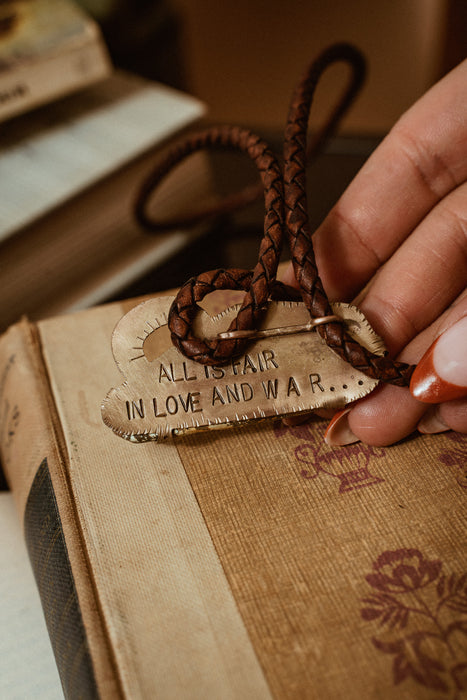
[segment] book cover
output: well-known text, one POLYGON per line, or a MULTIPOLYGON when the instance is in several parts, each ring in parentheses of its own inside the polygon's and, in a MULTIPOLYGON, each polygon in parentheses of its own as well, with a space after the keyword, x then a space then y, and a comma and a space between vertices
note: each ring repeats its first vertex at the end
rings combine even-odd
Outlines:
POLYGON ((22 519, 60 673, 68 697, 189 698, 309 698, 390 699, 461 698, 467 689, 467 612, 466 481, 467 437, 452 433, 413 437, 392 447, 374 448, 361 444, 331 449, 323 441, 324 423, 317 419, 292 428, 270 421, 136 445, 117 437, 101 422, 100 405, 109 388, 122 382, 109 345, 112 328, 133 302, 110 305, 32 324, 25 321, 9 330, 0 343, 0 438, 2 462, 22 519))
POLYGON ((0 4, 0 122, 55 98, 83 87, 103 78, 110 73, 110 61, 97 24, 82 10, 70 0, 33 0, 27 1, 14 0, 0 4))

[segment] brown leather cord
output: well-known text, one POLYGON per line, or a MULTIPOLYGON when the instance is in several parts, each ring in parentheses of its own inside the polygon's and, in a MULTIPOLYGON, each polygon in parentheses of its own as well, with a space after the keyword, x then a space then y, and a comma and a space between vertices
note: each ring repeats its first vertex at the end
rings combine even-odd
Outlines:
MULTIPOLYGON (((135 217, 139 224, 148 232, 155 233, 183 228, 190 228, 212 217, 230 213, 244 207, 258 199, 263 193, 262 185, 255 183, 236 193, 227 196, 220 202, 208 207, 203 207, 198 211, 187 216, 164 221, 155 219, 149 210, 149 206, 152 194, 163 179, 170 171, 196 151, 206 148, 234 148, 233 144, 217 142, 212 138, 211 130, 206 130, 189 136, 182 142, 169 151, 166 156, 145 179, 140 186, 134 206, 135 217)), ((218 130, 219 126, 213 129, 218 130)))
MULTIPOLYGON (((295 276, 300 288, 303 300, 313 318, 331 315, 333 312, 322 284, 316 264, 308 218, 306 188, 306 142, 308 122, 312 100, 317 83, 323 72, 329 65, 337 60, 353 59, 356 49, 346 44, 337 44, 324 51, 310 67, 298 85, 292 97, 285 135, 284 150, 284 189, 287 231, 295 276)), ((412 366, 375 355, 353 340, 345 331, 345 327, 339 323, 329 323, 319 327, 318 331, 327 343, 339 356, 370 377, 401 386, 408 385, 413 370, 412 366)))
MULTIPOLYGON (((258 263, 253 271, 233 269, 206 272, 191 279, 182 286, 170 310, 168 323, 173 342, 185 356, 205 364, 217 365, 244 351, 247 341, 239 339, 199 339, 192 332, 192 323, 199 309, 197 304, 207 294, 218 289, 239 289, 246 292, 244 300, 229 330, 252 330, 258 326, 269 299, 296 298, 296 293, 275 280, 282 245, 283 231, 287 230, 295 274, 303 300, 313 318, 332 315, 332 311, 317 270, 308 220, 306 197, 306 134, 311 103, 318 80, 326 68, 337 61, 344 61, 353 67, 352 79, 343 97, 313 144, 313 152, 317 153, 332 133, 352 101, 363 80, 364 64, 361 54, 349 44, 337 44, 324 51, 311 65, 294 92, 289 113, 284 146, 284 176, 274 155, 261 138, 240 127, 216 127, 191 136, 172 152, 145 182, 136 204, 137 217, 141 224, 152 230, 158 230, 162 226, 147 216, 146 209, 149 196, 160 181, 168 172, 191 153, 204 148, 222 148, 239 149, 252 159, 260 172, 265 202, 264 236, 261 242, 258 263)), ((319 326, 318 331, 333 350, 351 365, 373 378, 401 386, 408 385, 414 367, 369 353, 347 334, 343 323, 330 322, 319 326)), ((206 211, 190 220, 205 218, 206 211)))
POLYGON ((238 339, 220 340, 216 339, 210 340, 200 339, 194 336, 191 325, 198 310, 197 303, 209 293, 219 289, 239 289, 246 292, 242 305, 228 331, 252 329, 258 325, 269 298, 289 298, 285 286, 276 282, 275 277, 282 247, 284 220, 284 202, 282 173, 276 158, 262 139, 244 128, 226 126, 205 131, 190 140, 190 152, 205 147, 219 147, 239 149, 248 155, 256 165, 260 173, 264 191, 265 207, 264 234, 261 242, 258 262, 253 271, 236 269, 226 270, 221 269, 203 273, 190 279, 181 287, 170 310, 168 323, 173 342, 184 355, 205 364, 221 364, 244 349, 247 341, 238 339))
MULTIPOLYGON (((212 217, 230 213, 246 207, 263 196, 262 182, 250 184, 240 191, 226 196, 220 202, 208 207, 202 207, 197 211, 189 215, 164 221, 156 219, 150 211, 151 197, 164 177, 183 160, 200 148, 204 148, 198 142, 199 133, 188 137, 168 152, 148 175, 140 186, 134 206, 134 211, 137 221, 146 231, 154 233, 182 228, 189 228, 212 217)), ((321 152, 330 139, 336 132, 342 119, 345 115, 361 89, 366 77, 366 65, 364 57, 360 52, 349 45, 345 45, 347 49, 340 60, 346 63, 350 71, 347 84, 332 110, 322 126, 311 139, 307 149, 306 161, 309 165, 321 152)))

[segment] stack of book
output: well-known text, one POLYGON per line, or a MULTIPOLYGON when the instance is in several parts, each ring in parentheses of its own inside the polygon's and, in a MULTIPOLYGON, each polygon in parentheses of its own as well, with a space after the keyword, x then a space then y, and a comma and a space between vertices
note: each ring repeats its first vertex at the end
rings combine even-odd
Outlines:
MULTIPOLYGON (((197 99, 165 86, 117 71, 111 71, 100 35, 91 21, 77 10, 78 20, 71 24, 65 41, 47 54, 46 74, 50 77, 46 84, 55 84, 55 74, 68 76, 69 86, 55 85, 56 89, 71 94, 3 122, 0 134, 0 272, 3 286, 0 304, 0 328, 4 329, 24 313, 36 318, 103 301, 179 251, 200 233, 200 229, 146 237, 133 219, 132 206, 139 184, 168 140, 204 115, 204 107, 197 99), (77 83, 67 66, 71 43, 74 64, 101 66, 86 74, 89 86, 76 92, 77 83), (84 30, 78 42, 76 25, 84 30), (100 65, 95 54, 103 56, 100 65)), ((164 216, 199 199, 210 188, 210 174, 206 159, 196 156, 180 169, 157 196, 158 214, 164 216)), ((70 9, 69 3, 62 0, 38 0, 33 3, 17 3, 35 9, 35 17, 45 23, 45 13, 56 6, 70 9)), ((36 85, 35 60, 22 61, 22 75, 30 70, 32 84, 36 85)), ((56 24, 70 17, 64 10, 56 13, 56 24)), ((50 100, 51 92, 42 95, 42 101, 50 100)), ((41 36, 37 27, 34 37, 41 36)))
POLYGON ((109 73, 111 66, 107 51, 98 26, 89 16, 70 0, 36 0, 29 2, 11 0, 1 3, 0 12, 0 122, 102 79, 109 73))

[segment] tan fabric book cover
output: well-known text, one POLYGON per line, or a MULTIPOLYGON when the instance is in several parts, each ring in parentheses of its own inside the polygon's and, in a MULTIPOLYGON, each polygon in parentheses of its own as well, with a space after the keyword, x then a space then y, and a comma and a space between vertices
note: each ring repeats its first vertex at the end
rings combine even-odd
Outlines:
POLYGON ((189 435, 160 443, 132 444, 117 437, 101 422, 100 405, 109 388, 122 382, 111 353, 109 336, 130 303, 106 306, 33 324, 24 321, 10 329, 0 342, 1 460, 18 506, 66 696, 92 698, 245 698, 451 699, 466 697, 467 691, 467 437, 452 433, 414 437, 389 448, 372 448, 359 444, 333 449, 323 443, 324 423, 319 420, 288 429, 279 421, 189 435))

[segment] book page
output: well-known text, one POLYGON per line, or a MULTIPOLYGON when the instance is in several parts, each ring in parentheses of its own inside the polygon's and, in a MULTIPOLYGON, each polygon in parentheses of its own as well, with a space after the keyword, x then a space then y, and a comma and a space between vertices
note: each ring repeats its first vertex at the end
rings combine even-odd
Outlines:
POLYGON ((43 614, 40 600, 12 494, 6 491, 0 493, 0 599, 2 603, 0 607, 0 697, 12 699, 34 698, 36 700, 60 700, 64 697, 43 614))

